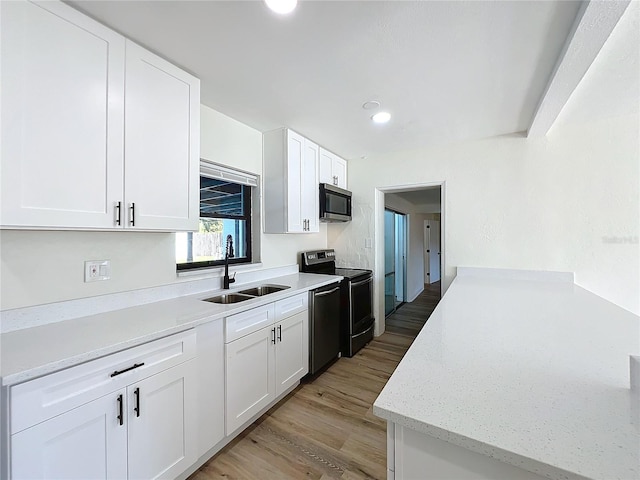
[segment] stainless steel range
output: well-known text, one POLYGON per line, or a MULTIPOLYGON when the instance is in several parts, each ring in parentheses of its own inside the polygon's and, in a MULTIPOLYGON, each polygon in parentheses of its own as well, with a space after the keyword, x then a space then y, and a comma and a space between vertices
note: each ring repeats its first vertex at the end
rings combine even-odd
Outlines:
POLYGON ((331 249, 302 252, 301 271, 307 273, 315 273, 339 275, 345 277, 340 285, 341 291, 340 313, 341 319, 341 352, 343 356, 351 357, 367 343, 373 339, 374 321, 372 306, 372 296, 373 278, 371 270, 348 268, 335 268, 335 251, 331 249))

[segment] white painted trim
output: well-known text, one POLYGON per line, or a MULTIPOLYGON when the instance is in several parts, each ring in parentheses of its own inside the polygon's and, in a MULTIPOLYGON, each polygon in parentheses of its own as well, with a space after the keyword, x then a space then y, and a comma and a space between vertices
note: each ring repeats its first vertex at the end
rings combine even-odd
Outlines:
POLYGON ((441 193, 440 231, 441 239, 441 296, 445 293, 446 258, 446 245, 445 240, 446 218, 446 180, 417 184, 409 184, 384 187, 376 187, 374 193, 374 240, 373 245, 375 250, 374 255, 374 298, 373 307, 375 319, 374 335, 378 336, 385 332, 384 285, 384 217, 385 204, 384 197, 385 193, 389 193, 416 190, 432 187, 441 187, 441 193))
POLYGON ((424 284, 416 293, 406 300, 408 303, 413 302, 418 296, 424 292, 424 284))
POLYGON ((579 11, 542 97, 527 133, 527 137, 541 137, 547 134, 571 96, 609 37, 629 4, 631 0, 605 1, 594 1, 584 2, 579 11))

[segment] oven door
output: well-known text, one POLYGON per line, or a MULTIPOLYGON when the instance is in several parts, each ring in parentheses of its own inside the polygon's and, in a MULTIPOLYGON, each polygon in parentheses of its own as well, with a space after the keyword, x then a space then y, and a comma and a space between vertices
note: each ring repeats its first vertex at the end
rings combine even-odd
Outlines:
POLYGON ((371 325, 373 316, 372 313, 372 291, 373 279, 371 274, 365 278, 350 282, 350 303, 351 335, 354 336, 368 329, 371 325))

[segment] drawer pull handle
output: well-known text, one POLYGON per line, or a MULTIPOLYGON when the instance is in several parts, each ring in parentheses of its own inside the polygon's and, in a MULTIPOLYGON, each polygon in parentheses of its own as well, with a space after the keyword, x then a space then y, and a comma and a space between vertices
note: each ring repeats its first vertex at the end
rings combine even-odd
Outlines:
POLYGON ((123 424, 123 420, 124 416, 123 415, 123 396, 121 393, 117 398, 118 407, 118 411, 119 413, 117 417, 120 426, 124 425, 123 424))
POLYGON ((271 329, 272 337, 272 344, 275 344, 276 342, 276 329, 275 327, 271 329))
POLYGON ((116 207, 117 214, 116 221, 116 225, 120 226, 121 224, 121 207, 122 202, 118 201, 116 207))
POLYGON ((129 371, 140 367, 144 365, 144 362, 141 363, 137 364, 135 364, 128 368, 118 371, 116 370, 109 376, 114 377, 129 371))
POLYGON ((281 343, 282 341, 282 326, 280 325, 278 325, 278 339, 281 343))
POLYGON ((140 389, 138 388, 137 387, 134 391, 134 395, 136 399, 136 405, 134 409, 134 410, 136 413, 136 417, 140 417, 140 389))
POLYGON ((135 203, 131 203, 130 208, 130 215, 131 213, 130 224, 131 226, 135 226, 135 203))

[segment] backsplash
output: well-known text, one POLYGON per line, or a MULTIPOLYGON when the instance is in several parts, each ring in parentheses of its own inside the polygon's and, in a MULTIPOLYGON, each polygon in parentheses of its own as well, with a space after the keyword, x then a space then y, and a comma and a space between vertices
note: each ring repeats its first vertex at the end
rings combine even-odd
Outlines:
MULTIPOLYGON (((172 284, 117 293, 84 298, 28 307, 0 311, 0 333, 8 332, 76 318, 165 300, 182 296, 222 289, 222 272, 221 270, 204 277, 191 278, 184 277, 172 284)), ((238 271, 236 275, 236 281, 233 285, 234 290, 241 285, 285 275, 298 273, 298 264, 280 267, 270 268, 264 268, 248 271, 238 271)))

